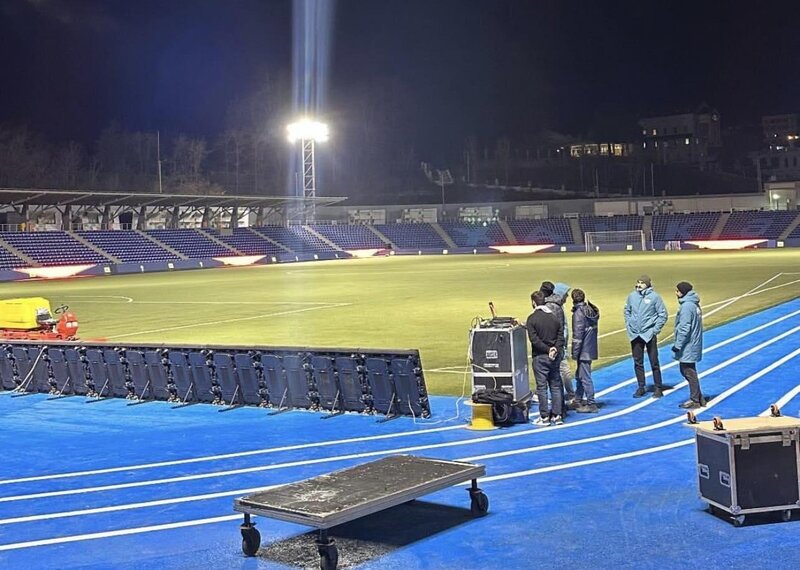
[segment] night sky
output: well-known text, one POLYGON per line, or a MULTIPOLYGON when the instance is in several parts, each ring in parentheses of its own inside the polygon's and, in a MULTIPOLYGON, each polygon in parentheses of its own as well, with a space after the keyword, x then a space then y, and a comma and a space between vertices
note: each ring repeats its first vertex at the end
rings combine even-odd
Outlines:
MULTIPOLYGON (((350 96, 373 81, 395 79, 417 120, 416 143, 422 154, 457 148, 470 133, 488 141, 505 134, 515 138, 544 129, 576 134, 608 132, 643 115, 688 110, 705 101, 721 110, 724 125, 758 121, 761 114, 800 111, 800 1, 747 2, 685 1, 386 0, 338 0, 334 25, 329 97, 330 115, 347 115, 350 96)), ((292 54, 291 1, 221 0, 0 0, 0 123, 27 124, 54 140, 74 139, 89 145, 112 119, 132 130, 160 130, 212 137, 225 128, 226 111, 233 99, 251 93, 264 74, 290 74, 292 54)))

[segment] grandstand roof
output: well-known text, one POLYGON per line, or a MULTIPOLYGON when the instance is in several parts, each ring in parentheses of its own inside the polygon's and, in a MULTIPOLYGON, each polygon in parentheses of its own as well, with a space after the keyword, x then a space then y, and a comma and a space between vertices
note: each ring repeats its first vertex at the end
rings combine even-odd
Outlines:
POLYGON ((0 188, 0 205, 12 205, 17 206, 25 204, 51 206, 77 205, 88 206, 129 206, 133 207, 150 206, 232 207, 247 208, 267 207, 276 208, 307 203, 313 200, 317 206, 326 206, 345 201, 347 197, 317 197, 313 199, 295 196, 243 196, 221 195, 176 194, 134 193, 114 191, 92 191, 70 190, 0 188))

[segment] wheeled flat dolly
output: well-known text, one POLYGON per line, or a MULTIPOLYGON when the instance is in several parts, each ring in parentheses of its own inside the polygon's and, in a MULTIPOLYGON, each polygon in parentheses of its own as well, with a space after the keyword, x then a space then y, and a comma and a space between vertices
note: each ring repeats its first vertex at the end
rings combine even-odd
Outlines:
POLYGON ((489 499, 477 485, 477 479, 485 474, 485 466, 468 463, 399 455, 387 457, 371 462, 255 493, 234 500, 234 510, 244 514, 244 523, 240 526, 242 537, 242 549, 245 555, 254 556, 259 549, 261 538, 250 515, 255 515, 309 526, 320 530, 316 545, 320 558, 321 570, 335 570, 338 563, 338 553, 335 543, 328 535, 328 529, 342 524, 416 499, 433 492, 470 480, 471 514, 478 517, 488 513, 489 499))

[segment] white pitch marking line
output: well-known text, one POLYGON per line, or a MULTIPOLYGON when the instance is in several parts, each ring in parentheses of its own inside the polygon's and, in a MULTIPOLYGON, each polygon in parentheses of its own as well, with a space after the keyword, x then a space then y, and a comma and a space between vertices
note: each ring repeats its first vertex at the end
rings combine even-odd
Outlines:
MULTIPOLYGON (((499 435, 433 444, 429 444, 390 449, 305 460, 204 473, 109 485, 62 490, 12 496, 0 497, 0 503, 50 497, 71 495, 122 489, 213 478, 250 473, 269 471, 285 468, 310 465, 385 455, 460 446, 517 437, 524 437, 539 433, 544 433, 579 425, 604 421, 627 414, 654 403, 659 400, 649 398, 637 404, 610 414, 551 427, 546 430, 538 429, 507 433, 499 435)), ((707 374, 717 371, 791 335, 800 330, 800 325, 765 342, 739 354, 705 372, 707 374)))
MULTIPOLYGON (((226 459, 278 452, 368 441, 372 441, 391 438, 432 433, 457 429, 463 429, 463 425, 458 425, 420 430, 345 439, 278 447, 176 460, 82 471, 0 480, 0 485, 12 484, 61 478, 66 478, 170 466, 226 459)), ((705 353, 710 352, 788 319, 799 314, 800 310, 797 310, 706 348, 705 353)), ((564 424, 558 428, 577 426, 615 416, 597 416, 597 417, 564 424)), ((598 396, 605 395, 637 380, 633 378, 622 382, 605 390, 598 392, 598 396)), ((633 411, 640 408, 642 404, 636 404, 614 413, 633 411)), ((662 370, 676 366, 678 362, 673 362, 662 366, 662 370)), ((648 377, 652 372, 647 372, 648 377)), ((533 434, 538 430, 532 430, 533 434)))
MULTIPOLYGON (((63 512, 49 513, 4 519, 0 519, 0 525, 47 520, 104 513, 197 501, 247 494, 276 487, 280 485, 271 485, 266 487, 235 490, 135 503, 63 512)), ((685 415, 682 414, 673 418, 652 424, 618 432, 574 440, 565 441, 537 446, 456 459, 456 461, 466 461, 470 462, 535 452, 609 440, 645 432, 685 421, 685 415)), ((726 390, 709 402, 705 408, 698 410, 697 414, 706 412, 732 395, 789 361, 800 355, 800 348, 792 352, 726 390)), ((778 401, 779 407, 800 392, 800 386, 797 386, 778 401)), ((716 369, 710 369, 699 376, 701 377, 713 373, 716 369)), ((768 408, 762 415, 770 414, 768 408)), ((591 463, 581 463, 587 465, 591 463)))
POLYGON ((305 312, 315 310, 338 308, 351 305, 353 303, 332 303, 325 306, 317 306, 263 314, 252 316, 188 324, 136 332, 108 336, 107 339, 117 339, 146 334, 151 334, 197 327, 204 326, 211 326, 228 323, 262 319, 269 317, 281 316, 305 312))

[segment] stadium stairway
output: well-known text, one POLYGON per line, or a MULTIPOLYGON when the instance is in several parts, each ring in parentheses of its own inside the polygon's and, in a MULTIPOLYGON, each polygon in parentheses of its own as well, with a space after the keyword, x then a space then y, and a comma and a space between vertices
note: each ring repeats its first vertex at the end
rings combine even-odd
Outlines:
POLYGON ((519 243, 516 237, 511 229, 505 221, 499 219, 498 224, 509 243, 509 244, 516 245, 519 243))
POLYGON ((579 220, 576 216, 575 218, 570 218, 569 222, 573 238, 573 243, 577 245, 584 245, 585 243, 584 233, 581 229, 579 220))
POLYGON ((452 249, 456 249, 457 247, 456 243, 452 239, 444 230, 438 223, 433 222, 429 224, 443 240, 447 244, 448 248, 452 249))
POLYGON ((642 215, 642 230, 645 236, 650 236, 651 245, 652 247, 652 235, 653 215, 642 215))
POLYGON ((397 246, 386 236, 371 224, 367 224, 366 227, 373 233, 382 241, 387 244, 391 248, 396 250, 397 246))
POLYGON ((170 247, 169 245, 158 240, 141 230, 135 229, 136 233, 142 236, 146 239, 152 242, 162 248, 168 251, 179 259, 184 260, 189 259, 187 256, 170 247))
POLYGON ((6 241, 0 238, 0 246, 20 259, 26 262, 29 266, 33 267, 37 267, 41 265, 30 257, 6 241))
POLYGON ((712 232, 709 239, 719 239, 730 217, 730 213, 726 212, 721 214, 719 219, 712 232))
POLYGON ((237 250, 235 247, 220 240, 216 237, 210 233, 201 228, 197 228, 196 231, 210 240, 216 243, 221 246, 225 247, 231 250, 234 254, 239 256, 244 255, 241 251, 237 250))
POLYGON ((255 230, 251 227, 248 227, 247 230, 259 238, 272 244, 278 247, 283 250, 287 253, 293 254, 294 252, 288 247, 282 243, 273 239, 266 235, 260 233, 255 230))
POLYGON ((74 239, 79 242, 86 247, 110 259, 113 263, 118 264, 122 262, 119 258, 93 244, 75 232, 71 231, 68 231, 67 234, 74 239))
POLYGON ((783 240, 787 239, 792 233, 800 224, 800 212, 781 234, 778 239, 783 240))
POLYGON ((302 227, 310 233, 315 236, 320 240, 336 250, 343 253, 344 249, 335 243, 330 240, 320 233, 315 230, 312 226, 307 225, 302 227))

